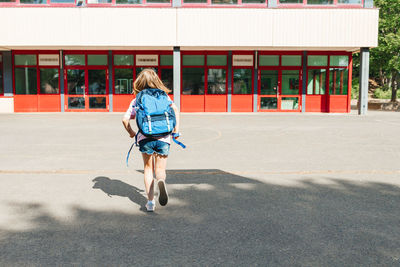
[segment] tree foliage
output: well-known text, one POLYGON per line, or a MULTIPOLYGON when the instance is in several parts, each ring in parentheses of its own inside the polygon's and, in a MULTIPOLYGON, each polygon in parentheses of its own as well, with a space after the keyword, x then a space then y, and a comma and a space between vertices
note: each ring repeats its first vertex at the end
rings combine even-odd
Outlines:
POLYGON ((380 9, 379 14, 379 24, 378 47, 371 49, 370 64, 370 68, 371 78, 373 78, 383 87, 392 90, 392 101, 396 101, 396 95, 400 81, 400 0, 375 0, 374 2, 376 7, 380 9))

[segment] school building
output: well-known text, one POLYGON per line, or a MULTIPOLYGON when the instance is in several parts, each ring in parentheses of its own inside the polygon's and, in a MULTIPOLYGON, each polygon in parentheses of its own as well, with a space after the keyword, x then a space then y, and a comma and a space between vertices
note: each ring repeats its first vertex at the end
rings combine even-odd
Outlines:
POLYGON ((373 0, 0 0, 0 112, 120 112, 126 110, 132 98, 132 83, 143 68, 154 68, 167 87, 172 88, 171 97, 183 112, 350 112, 353 54, 361 51, 360 78, 360 114, 365 113, 368 85, 369 49, 377 46, 379 10, 373 7, 373 0))

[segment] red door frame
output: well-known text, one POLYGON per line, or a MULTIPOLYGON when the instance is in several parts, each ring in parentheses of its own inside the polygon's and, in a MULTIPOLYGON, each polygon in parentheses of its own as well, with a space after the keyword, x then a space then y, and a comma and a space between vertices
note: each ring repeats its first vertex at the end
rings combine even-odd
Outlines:
POLYGON ((234 112, 253 112, 254 100, 254 66, 255 62, 254 53, 253 51, 241 51, 237 52, 232 52, 232 64, 231 83, 232 87, 231 96, 231 111, 234 112), (250 69, 251 71, 251 94, 238 94, 234 93, 234 70, 237 69, 250 69), (233 56, 236 55, 251 55, 253 58, 253 65, 251 66, 233 66, 233 56))
POLYGON ((65 103, 65 112, 109 112, 109 78, 108 68, 109 64, 108 55, 108 51, 81 51, 78 50, 74 51, 65 51, 63 54, 64 73, 65 103), (68 95, 68 88, 67 71, 70 69, 80 69, 85 71, 85 89, 83 95, 68 95), (104 96, 103 94, 97 95, 89 95, 89 87, 88 74, 89 70, 105 70, 106 80, 106 92, 104 96), (85 55, 85 65, 77 65, 67 66, 64 59, 66 55, 85 55), (84 97, 85 101, 85 109, 68 109, 68 97, 84 97), (106 99, 106 109, 89 109, 89 101, 90 97, 101 97, 106 99), (107 65, 88 65, 88 55, 107 55, 107 65))
POLYGON ((14 112, 57 112, 61 111, 60 90, 61 86, 61 82, 62 76, 60 72, 61 58, 59 58, 59 65, 47 66, 43 66, 39 65, 39 55, 42 54, 60 55, 59 51, 49 50, 12 50, 12 68, 13 86, 14 102, 14 112), (36 68, 37 88, 36 94, 25 95, 17 94, 16 93, 15 68, 19 68, 36 68), (47 94, 41 93, 41 88, 40 69, 57 69, 59 74, 58 85, 58 93, 54 94, 47 94), (36 59, 36 65, 15 65, 15 55, 35 55, 36 59))
POLYGON ((181 65, 181 106, 181 112, 226 112, 228 103, 227 104, 228 88, 228 74, 229 70, 228 61, 229 52, 225 51, 181 51, 181 62, 183 63, 183 55, 204 55, 204 65, 200 66, 185 66, 181 65), (182 75, 184 67, 187 68, 202 68, 204 71, 204 95, 183 95, 183 79, 182 75), (208 94, 208 69, 225 69, 225 94, 208 94), (207 66, 207 55, 226 55, 227 61, 225 66, 207 66), (185 102, 197 104, 199 108, 191 109, 185 107, 185 102))
POLYGON ((306 72, 307 70, 306 76, 307 86, 308 84, 308 75, 309 69, 326 69, 326 77, 325 86, 326 90, 324 95, 314 95, 308 94, 306 88, 306 111, 313 112, 350 112, 351 98, 352 72, 352 53, 343 51, 311 51, 307 53, 307 56, 312 55, 320 55, 327 56, 327 66, 308 66, 308 62, 306 59, 306 72), (330 67, 348 69, 348 95, 331 95, 330 92, 329 82, 330 76, 330 67), (349 66, 345 67, 330 66, 330 56, 349 56, 348 65, 349 66), (338 108, 338 106, 343 106, 343 104, 347 108, 338 108), (315 108, 320 105, 320 108, 315 108), (347 103, 343 103, 344 100, 347 103))
POLYGON ((300 112, 302 104, 302 73, 303 55, 301 51, 289 51, 275 52, 259 51, 257 60, 258 68, 258 72, 257 77, 258 81, 257 96, 257 112, 300 112), (277 110, 264 110, 260 109, 261 97, 270 97, 273 95, 261 95, 261 70, 278 70, 278 84, 277 105, 277 110), (282 95, 282 70, 299 70, 299 95, 282 95), (294 97, 298 98, 298 106, 297 110, 281 110, 281 101, 282 97, 294 97), (259 59, 263 55, 270 55, 279 56, 279 64, 276 66, 260 66, 259 59), (301 66, 282 66, 282 56, 287 56, 285 55, 292 56, 290 55, 297 56, 301 57, 301 66))

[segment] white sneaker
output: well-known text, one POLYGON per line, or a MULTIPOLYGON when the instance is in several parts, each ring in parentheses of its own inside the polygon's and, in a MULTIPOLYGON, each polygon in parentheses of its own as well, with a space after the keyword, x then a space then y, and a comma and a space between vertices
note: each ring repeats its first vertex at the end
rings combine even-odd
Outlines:
POLYGON ((152 201, 148 201, 146 205, 145 206, 148 212, 153 212, 155 209, 155 200, 153 199, 152 201))

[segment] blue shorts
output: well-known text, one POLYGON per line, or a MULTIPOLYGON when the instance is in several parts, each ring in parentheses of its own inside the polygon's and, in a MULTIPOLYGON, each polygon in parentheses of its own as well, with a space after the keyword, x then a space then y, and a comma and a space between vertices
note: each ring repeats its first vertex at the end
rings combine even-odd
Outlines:
POLYGON ((146 139, 140 141, 139 144, 139 151, 150 155, 156 153, 160 155, 167 156, 169 155, 170 144, 167 143, 159 140, 150 138, 146 138, 146 139))

